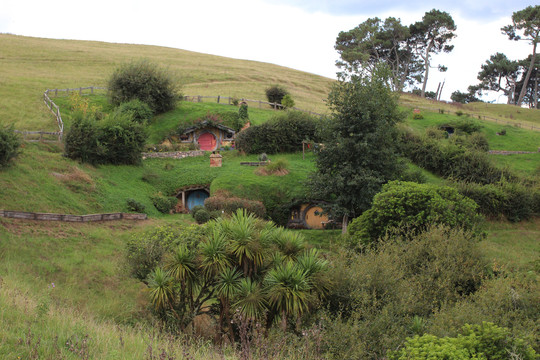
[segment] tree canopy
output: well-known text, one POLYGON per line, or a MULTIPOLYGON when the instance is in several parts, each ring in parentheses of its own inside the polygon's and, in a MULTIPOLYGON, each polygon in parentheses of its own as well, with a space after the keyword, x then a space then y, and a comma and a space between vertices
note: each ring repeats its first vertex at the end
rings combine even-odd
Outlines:
MULTIPOLYGON (((389 17, 383 21, 377 17, 369 19, 348 31, 340 32, 337 38, 335 47, 341 58, 336 65, 348 72, 370 74, 380 62, 387 65, 391 71, 391 83, 394 90, 401 91, 407 84, 412 85, 418 82, 423 82, 421 95, 425 96, 425 90, 429 73, 431 54, 452 51, 453 47, 447 43, 454 38, 456 27, 452 18, 448 13, 433 9, 425 14, 421 20, 409 26, 403 25, 400 19, 389 17)), ((445 66, 439 66, 440 71, 445 71, 445 66)))
POLYGON ((530 6, 522 10, 514 12, 512 16, 512 24, 501 28, 502 32, 508 36, 510 40, 516 40, 514 41, 524 40, 529 41, 533 46, 529 65, 525 76, 523 85, 518 99, 516 105, 520 106, 522 103, 526 93, 529 80, 535 66, 537 45, 540 40, 540 5, 530 6))
POLYGON ((328 101, 334 119, 330 124, 329 138, 318 153, 316 162, 317 172, 311 177, 310 182, 313 197, 328 200, 332 203, 328 209, 335 217, 342 216, 345 229, 349 217, 356 217, 369 208, 373 197, 387 181, 394 178, 400 169, 395 148, 397 136, 394 125, 403 118, 397 107, 397 98, 388 85, 389 72, 387 68, 379 65, 374 70, 371 76, 353 75, 348 80, 342 79, 335 84, 329 95, 328 101))

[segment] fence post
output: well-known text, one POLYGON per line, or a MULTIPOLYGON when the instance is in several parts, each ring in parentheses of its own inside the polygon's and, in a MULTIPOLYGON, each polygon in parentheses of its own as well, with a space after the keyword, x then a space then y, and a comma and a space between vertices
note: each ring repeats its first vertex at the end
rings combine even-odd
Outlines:
POLYGON ((259 109, 263 108, 262 107, 262 102, 263 101, 259 100, 259 109))
POLYGON ((220 101, 220 95, 218 95, 217 98, 217 102, 219 105, 220 101))
POLYGON ((202 97, 200 94, 198 97, 198 101, 199 103, 202 102, 202 97))

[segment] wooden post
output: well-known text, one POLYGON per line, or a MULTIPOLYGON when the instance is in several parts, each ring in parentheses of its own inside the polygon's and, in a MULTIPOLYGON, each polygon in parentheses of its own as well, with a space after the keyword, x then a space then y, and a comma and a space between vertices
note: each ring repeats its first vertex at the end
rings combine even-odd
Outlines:
POLYGON ((220 95, 218 95, 217 100, 218 105, 220 102, 220 95))
POLYGON ((202 96, 199 95, 198 98, 198 102, 201 103, 202 101, 202 96))
POLYGON ((186 202, 185 191, 182 191, 182 207, 185 212, 186 209, 186 202))
POLYGON ((303 160, 305 160, 305 143, 303 140, 302 144, 303 150, 303 160))
POLYGON ((262 102, 263 101, 259 100, 259 109, 263 108, 262 107, 262 102))

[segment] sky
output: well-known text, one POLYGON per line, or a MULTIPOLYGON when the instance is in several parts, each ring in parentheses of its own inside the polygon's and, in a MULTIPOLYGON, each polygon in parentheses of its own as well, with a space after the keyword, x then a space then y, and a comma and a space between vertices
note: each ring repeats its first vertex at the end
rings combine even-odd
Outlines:
MULTIPOLYGON (((406 1, 376 0, 359 1, 349 0, 157 0, 152 1, 130 0, 99 0, 87 1, 65 0, 46 1, 28 0, 3 0, 0 9, 0 33, 59 39, 92 40, 119 43, 157 45, 240 59, 252 60, 276 64, 336 79, 338 55, 334 48, 336 38, 340 31, 347 31, 370 18, 397 17, 405 26, 421 20, 425 12, 435 9, 448 12, 457 24, 456 38, 450 43, 455 46, 452 53, 433 56, 432 65, 442 64, 448 67, 447 73, 438 73, 435 68, 430 71, 427 90, 436 91, 439 83, 444 82, 441 100, 450 100, 451 93, 456 90, 465 92, 468 86, 477 83, 476 77, 482 64, 493 54, 501 51, 514 60, 526 58, 533 49, 526 41, 510 41, 499 29, 511 23, 512 13, 537 4, 532 1, 518 0, 447 0, 427 1, 411 0, 406 1)), ((497 94, 490 94, 483 99, 487 101, 505 102, 505 98, 497 94)))

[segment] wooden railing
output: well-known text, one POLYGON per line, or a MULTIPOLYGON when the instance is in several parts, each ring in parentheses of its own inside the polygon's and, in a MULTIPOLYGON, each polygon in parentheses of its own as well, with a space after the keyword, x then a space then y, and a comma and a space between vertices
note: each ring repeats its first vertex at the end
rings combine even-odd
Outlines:
MULTIPOLYGON (((184 97, 184 101, 199 102, 203 102, 204 99, 215 99, 218 104, 227 104, 231 105, 236 100, 239 102, 246 102, 258 104, 258 108, 262 108, 263 105, 267 105, 271 107, 275 110, 284 108, 283 104, 276 103, 272 103, 264 101, 259 100, 255 100, 243 98, 240 99, 231 97, 219 96, 186 95, 184 97)), ((311 115, 324 116, 322 114, 315 112, 294 107, 290 108, 297 111, 309 113, 311 115)))
POLYGON ((92 86, 90 87, 69 88, 65 89, 47 89, 43 94, 44 101, 46 105, 55 117, 58 125, 60 134, 59 141, 61 141, 64 129, 64 124, 61 116, 60 109, 51 99, 49 95, 54 95, 55 97, 64 95, 67 96, 71 93, 77 92, 81 95, 86 95, 85 92, 89 92, 88 96, 92 94, 97 90, 109 90, 104 87, 98 87, 92 86))

